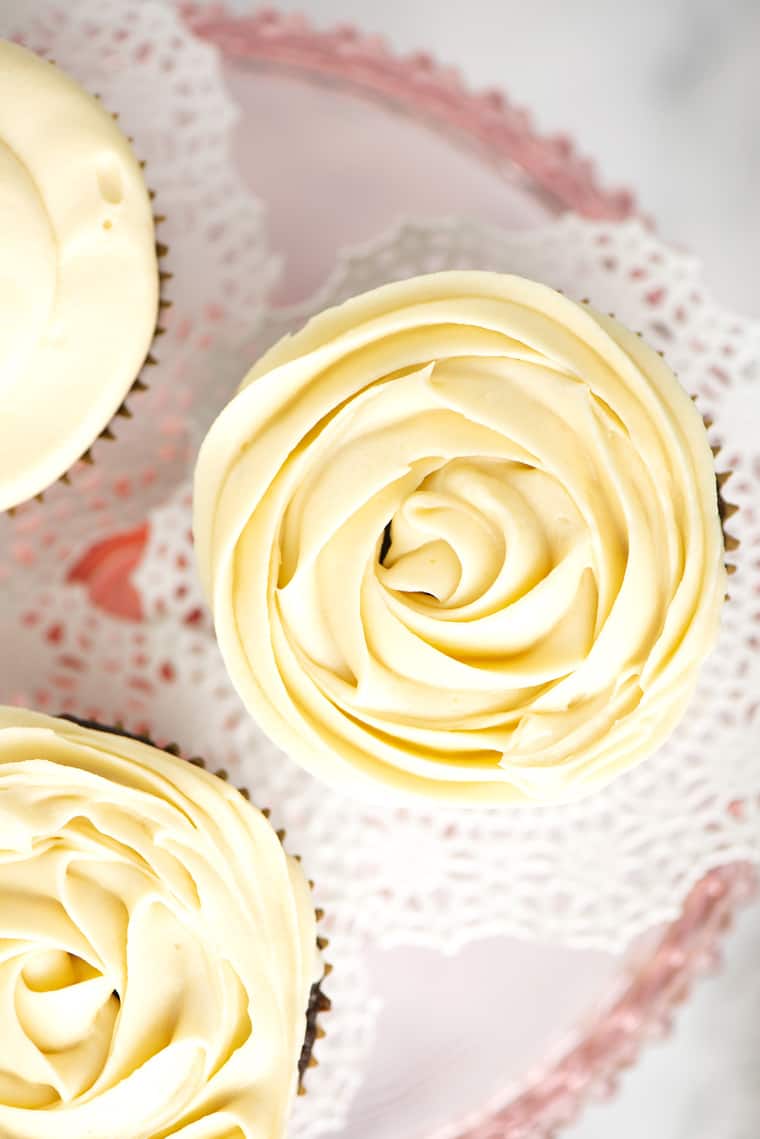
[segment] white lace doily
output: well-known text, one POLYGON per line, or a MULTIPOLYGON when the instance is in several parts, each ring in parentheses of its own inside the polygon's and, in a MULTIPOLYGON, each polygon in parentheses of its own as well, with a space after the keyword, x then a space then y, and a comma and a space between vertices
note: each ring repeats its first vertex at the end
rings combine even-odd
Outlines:
MULTIPOLYGON (((382 281, 443 267, 475 265, 526 273, 613 312, 663 350, 713 424, 711 434, 723 444, 717 469, 734 471, 724 493, 740 508, 726 523, 734 566, 719 645, 705 667, 692 709, 664 749, 605 790, 574 806, 510 812, 374 808, 349 802, 311 779, 276 751, 244 713, 223 669, 196 580, 191 544, 189 484, 178 484, 167 500, 152 512, 149 543, 134 580, 142 599, 144 624, 123 626, 91 611, 87 616, 101 631, 68 648, 66 668, 59 670, 60 645, 42 638, 51 659, 36 660, 24 688, 38 707, 103 713, 102 677, 117 676, 116 696, 104 713, 123 717, 129 725, 168 735, 239 772, 259 801, 269 801, 318 880, 333 920, 384 944, 420 942, 447 950, 490 932, 512 933, 616 949, 653 923, 675 916, 688 889, 708 868, 738 858, 760 859, 760 772, 756 757, 760 734, 760 398, 760 324, 730 316, 705 291, 698 262, 665 246, 635 221, 613 226, 567 218, 537 232, 511 235, 460 223, 408 224, 379 242, 346 256, 318 296, 296 310, 270 313, 251 352, 316 309, 382 281), (145 642, 131 653, 110 647, 115 635, 145 642)), ((14 607, 5 637, 10 659, 28 661, 45 622, 67 629, 83 598, 60 570, 40 593, 60 616, 37 620, 29 575, 20 575, 28 603, 14 607)), ((227 394, 209 382, 210 398, 221 403, 227 394)))
MULTIPOLYGON (((296 309, 270 313, 248 357, 319 309, 381 282, 447 267, 477 266, 520 273, 543 280, 616 315, 663 351, 712 424, 718 471, 733 471, 723 494, 740 508, 727 521, 730 562, 735 567, 719 643, 703 671, 693 707, 673 737, 657 755, 598 794, 574 806, 513 812, 370 808, 345 801, 336 793, 314 785, 283 759, 279 772, 285 812, 296 815, 311 791, 320 805, 306 829, 324 836, 315 855, 337 867, 345 849, 359 859, 362 901, 356 920, 385 944, 418 942, 449 950, 472 938, 499 931, 618 950, 650 925, 675 916, 689 887, 709 868, 738 858, 760 859, 760 515, 760 323, 734 317, 720 309, 705 289, 698 261, 664 245, 638 223, 598 224, 569 217, 542 230, 513 235, 463 223, 407 224, 384 239, 346 255, 318 295, 296 309)), ((149 547, 135 578, 148 620, 192 625, 206 649, 198 674, 215 685, 217 708, 250 770, 274 751, 240 710, 222 671, 194 571, 190 534, 190 491, 187 485, 153 515, 149 547)), ((343 870, 340 889, 351 909, 355 878, 343 870)))
POLYGON ((91 542, 143 520, 148 508, 161 502, 180 479, 187 477, 195 451, 197 428, 212 416, 205 376, 215 375, 214 393, 233 390, 239 379, 239 362, 229 362, 226 346, 255 328, 278 265, 268 250, 261 203, 244 185, 229 154, 229 139, 239 113, 225 91, 216 50, 190 34, 172 5, 145 0, 66 0, 65 4, 42 0, 20 6, 15 0, 0 0, 0 34, 20 41, 68 71, 115 114, 145 166, 145 176, 154 198, 158 242, 167 249, 159 266, 172 277, 163 283, 162 294, 172 305, 160 313, 159 326, 165 330, 150 350, 157 363, 142 370, 148 391, 131 393, 126 403, 134 417, 116 417, 109 427, 117 440, 99 439, 92 449, 94 464, 79 463, 70 474, 73 490, 59 482, 45 492, 43 507, 35 500, 19 508, 14 518, 0 515, 0 585, 22 568, 44 582, 91 542))
MULTIPOLYGON (((698 263, 662 244, 637 223, 598 224, 567 218, 537 232, 510 234, 459 223, 408 224, 374 244, 346 255, 317 296, 295 310, 261 313, 276 266, 267 252, 261 208, 241 184, 228 159, 227 140, 235 115, 222 89, 213 51, 188 37, 169 6, 136 0, 101 0, 94 24, 92 4, 31 5, 22 38, 49 53, 118 111, 147 167, 173 276, 166 334, 157 342, 150 390, 133 400, 134 419, 116 422, 117 441, 96 443, 94 465, 0 523, 0 699, 124 723, 224 767, 288 832, 287 846, 302 855, 328 917, 331 1012, 306 1097, 297 1103, 293 1133, 306 1139, 338 1130, 367 1063, 377 1011, 363 967, 363 946, 419 942, 447 952, 476 937, 502 932, 620 950, 638 932, 677 913, 688 888, 710 867, 738 858, 760 859, 760 325, 725 314, 706 291, 698 263), (661 753, 594 796, 570 807, 510 811, 395 810, 355 804, 317 783, 270 745, 245 713, 226 676, 196 582, 190 535, 189 468, 194 442, 262 347, 318 309, 388 280, 457 265, 501 269, 541 279, 616 315, 660 348, 713 422, 719 469, 735 471, 724 492, 739 507, 726 529, 740 538, 720 642, 704 670, 693 709, 661 753), (141 623, 109 617, 93 604, 82 586, 68 583, 69 570, 96 540, 150 516, 150 539, 135 580, 145 617, 141 623)), ((11 30, 10 3, 0 0, 0 28, 11 30)))

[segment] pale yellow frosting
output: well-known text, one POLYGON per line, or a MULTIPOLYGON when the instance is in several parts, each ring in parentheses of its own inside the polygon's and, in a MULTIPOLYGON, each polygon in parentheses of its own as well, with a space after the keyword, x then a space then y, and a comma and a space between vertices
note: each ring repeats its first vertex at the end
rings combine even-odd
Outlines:
POLYGON ((151 204, 139 164, 108 110, 56 67, 19 46, 0 40, 0 399, 0 509, 10 508, 44 489, 64 473, 93 442, 122 403, 147 354, 155 328, 158 298, 158 276, 151 204))
POLYGON ((296 1084, 310 989, 319 972, 314 916, 307 883, 297 862, 287 856, 266 818, 223 781, 146 744, 23 710, 0 707, 0 1136, 9 1139, 280 1139, 296 1084))
POLYGON ((699 665, 714 643, 725 589, 722 540, 712 456, 700 414, 660 357, 620 324, 547 288, 516 277, 453 271, 390 285, 325 313, 273 348, 253 369, 202 445, 195 479, 195 535, 201 574, 228 670, 245 703, 273 738, 308 769, 341 787, 470 804, 506 804, 569 799, 604 782, 648 755, 674 729, 692 692, 699 665))

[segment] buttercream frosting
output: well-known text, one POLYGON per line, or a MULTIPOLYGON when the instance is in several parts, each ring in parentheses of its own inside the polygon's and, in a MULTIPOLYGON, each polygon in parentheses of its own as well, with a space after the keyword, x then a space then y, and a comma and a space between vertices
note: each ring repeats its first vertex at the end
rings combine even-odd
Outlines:
POLYGON ((0 40, 0 418, 0 510, 11 507, 41 491, 57 479, 90 447, 124 400, 146 357, 155 328, 158 299, 158 275, 151 203, 138 162, 110 113, 58 68, 19 46, 0 40))
POLYGON ((266 353, 212 427, 200 451, 195 480, 195 535, 200 571, 229 673, 247 706, 274 740, 312 772, 347 790, 470 804, 512 804, 571 799, 601 784, 651 753, 673 730, 693 692, 698 667, 714 643, 726 586, 712 455, 699 413, 660 356, 618 322, 536 283, 511 276, 455 271, 392 284, 326 312, 266 353))
POLYGON ((267 820, 234 789, 208 773, 141 742, 23 710, 0 707, 0 1136, 12 1139, 279 1139, 296 1085, 310 990, 319 973, 314 914, 307 883, 297 861, 287 856, 267 820))

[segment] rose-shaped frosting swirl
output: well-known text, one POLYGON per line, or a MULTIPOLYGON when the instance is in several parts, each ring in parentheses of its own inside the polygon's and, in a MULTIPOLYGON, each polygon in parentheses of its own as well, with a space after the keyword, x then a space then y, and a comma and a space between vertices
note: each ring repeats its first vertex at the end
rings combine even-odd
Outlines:
POLYGON ((259 1139, 281 1136, 297 1077, 311 984, 319 978, 314 919, 307 883, 296 861, 287 857, 267 820, 222 780, 143 743, 18 709, 0 708, 0 1134, 6 1139, 259 1139))
POLYGON ((0 41, 0 366, 0 509, 11 507, 44 489, 62 474, 86 451, 116 412, 141 368, 154 333, 158 300, 158 274, 151 204, 140 166, 110 113, 55 66, 16 45, 0 41))
POLYGON ((510 803, 571 798, 651 753, 674 727, 693 689, 697 668, 714 641, 725 584, 712 455, 698 411, 658 355, 616 322, 536 283, 488 273, 450 272, 390 285, 325 313, 273 348, 253 370, 204 440, 195 476, 195 533, 201 572, 228 670, 245 702, 276 741, 314 772, 357 791, 368 785, 462 803, 510 803))

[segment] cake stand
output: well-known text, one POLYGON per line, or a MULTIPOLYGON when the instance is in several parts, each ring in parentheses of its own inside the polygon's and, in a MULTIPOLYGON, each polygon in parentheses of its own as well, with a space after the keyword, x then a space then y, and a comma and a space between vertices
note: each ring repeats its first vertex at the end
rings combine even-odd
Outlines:
MULTIPOLYGON (((271 10, 241 19, 207 6, 183 9, 192 29, 221 49, 226 81, 241 110, 235 153, 244 177, 266 205, 272 244, 284 263, 276 301, 288 305, 310 294, 326 279, 340 250, 360 246, 402 219, 459 215, 515 229, 535 226, 566 211, 607 220, 624 219, 635 211, 631 194, 600 188, 591 166, 566 138, 539 138, 525 113, 511 106, 500 92, 471 93, 455 72, 439 67, 427 54, 398 59, 381 43, 349 27, 316 33, 302 17, 284 17, 271 10)), ((408 945, 370 953, 369 968, 383 1007, 369 1069, 341 1139, 543 1139, 573 1119, 587 1100, 612 1094, 620 1070, 634 1062, 644 1041, 667 1032, 675 1006, 685 999, 695 978, 718 963, 719 945, 737 907, 753 891, 754 875, 746 864, 733 864, 708 874, 685 899, 681 915, 672 925, 648 931, 619 955, 495 936, 446 954, 408 945)), ((101 607, 130 621, 141 618, 141 598, 132 580, 149 534, 146 526, 101 543, 82 556, 72 575, 101 607)))

